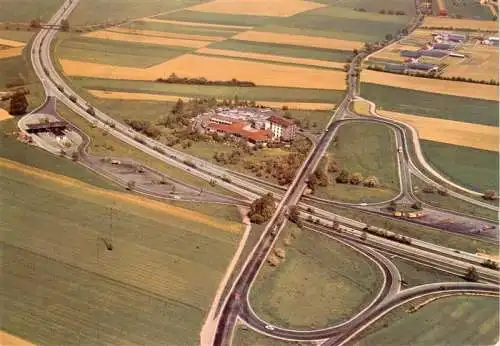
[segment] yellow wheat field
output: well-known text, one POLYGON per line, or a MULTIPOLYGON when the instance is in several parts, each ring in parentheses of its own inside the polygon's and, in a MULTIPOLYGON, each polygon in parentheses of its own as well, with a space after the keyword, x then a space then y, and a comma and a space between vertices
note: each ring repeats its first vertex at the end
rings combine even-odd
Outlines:
POLYGON ((395 112, 378 110, 379 114, 385 117, 400 121, 412 126, 417 130, 418 134, 421 139, 462 146, 491 151, 498 151, 499 147, 499 129, 496 127, 441 119, 422 116, 412 115, 395 112))
POLYGON ((251 26, 230 25, 216 24, 205 23, 195 22, 179 21, 171 20, 167 20, 152 18, 142 18, 141 21, 173 24, 183 26, 201 27, 206 28, 233 29, 244 30, 248 30, 254 28, 251 26))
POLYGON ((260 86, 273 86, 341 90, 345 90, 345 75, 344 71, 322 70, 313 68, 267 63, 226 58, 185 54, 160 64, 145 69, 128 67, 120 67, 116 66, 61 59, 60 61, 66 75, 114 79, 143 80, 155 80, 161 77, 168 77, 171 73, 175 73, 179 76, 192 78, 199 77, 204 77, 210 80, 229 80, 233 78, 244 81, 251 81, 260 86))
POLYGON ((35 345, 25 340, 15 336, 7 333, 1 330, 0 335, 0 345, 5 346, 33 346, 35 345))
MULTIPOLYGON (((161 101, 174 102, 181 98, 184 101, 189 101, 190 97, 171 95, 154 94, 144 93, 119 92, 89 89, 91 90, 86 90, 95 97, 103 99, 124 100, 161 101)), ((312 110, 329 110, 334 108, 336 104, 322 103, 289 102, 256 101, 257 104, 273 108, 281 108, 286 105, 289 109, 312 110)))
POLYGON ((494 21, 479 20, 467 19, 456 19, 444 17, 440 17, 426 16, 422 25, 422 27, 438 27, 459 29, 463 29, 480 30, 496 32, 498 27, 498 22, 494 21))
POLYGON ((192 221, 210 226, 219 229, 232 232, 241 232, 241 226, 233 222, 223 222, 200 213, 149 199, 139 196, 98 188, 75 179, 29 166, 24 165, 7 159, 0 158, 0 168, 14 170, 33 177, 53 182, 59 184, 62 191, 66 188, 78 188, 86 194, 98 199, 109 199, 113 201, 120 201, 133 206, 134 205, 164 213, 173 217, 179 218, 192 221))
POLYGON ((306 11, 326 6, 326 5, 304 0, 215 0, 209 2, 197 5, 187 8, 189 10, 203 12, 250 15, 256 15, 282 17, 287 17, 306 11))
POLYGON ((11 47, 13 48, 4 49, 0 50, 0 59, 1 59, 18 56, 21 55, 24 47, 11 47))
POLYGON ((308 65, 315 66, 332 68, 337 69, 343 69, 344 63, 316 60, 315 59, 297 58, 266 54, 255 53, 234 51, 230 50, 216 49, 210 48, 202 48, 196 51, 198 53, 221 56, 232 57, 237 57, 249 59, 264 60, 275 62, 279 62, 295 64, 308 65))
POLYGON ((166 38, 183 39, 191 40, 212 41, 218 41, 225 40, 225 37, 215 36, 206 36, 202 35, 182 34, 176 33, 148 30, 136 29, 128 28, 114 27, 110 31, 120 33, 137 35, 148 36, 162 37, 166 38))
POLYGON ((17 41, 5 39, 0 38, 0 45, 11 47, 22 47, 26 45, 24 44, 26 43, 17 41))
POLYGON ((448 77, 458 76, 467 78, 471 78, 475 80, 484 80, 488 81, 492 79, 498 80, 499 71, 498 56, 498 50, 494 47, 478 45, 480 44, 477 44, 472 47, 464 47, 460 49, 460 53, 466 54, 468 58, 462 59, 458 59, 451 57, 445 58, 443 62, 448 65, 444 70, 443 76, 448 77))
POLYGON ((349 41, 330 38, 310 36, 285 34, 277 33, 252 31, 248 31, 239 34, 233 37, 234 39, 268 43, 285 44, 309 47, 320 48, 343 50, 350 50, 362 48, 363 43, 358 41, 349 41))
POLYGON ((1 108, 0 109, 0 121, 11 119, 12 117, 5 109, 1 108))
POLYGON ((161 37, 155 37, 149 36, 128 34, 106 31, 97 31, 83 35, 86 37, 114 40, 121 41, 151 44, 171 46, 176 46, 192 48, 200 48, 205 46, 211 43, 210 41, 190 40, 184 39, 180 39, 161 37))
POLYGON ((438 93, 457 96, 466 97, 489 100, 498 100, 497 86, 493 85, 476 84, 461 82, 443 80, 427 78, 415 77, 404 75, 368 70, 362 70, 361 79, 364 82, 379 84, 395 87, 417 90, 427 92, 438 93))

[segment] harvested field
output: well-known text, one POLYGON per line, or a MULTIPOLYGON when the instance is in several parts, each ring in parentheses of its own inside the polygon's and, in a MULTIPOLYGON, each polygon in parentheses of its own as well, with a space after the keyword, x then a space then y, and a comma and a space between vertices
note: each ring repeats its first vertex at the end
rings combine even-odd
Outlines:
POLYGON ((26 44, 24 42, 14 41, 15 40, 4 39, 0 38, 0 45, 4 46, 13 47, 22 47, 26 44))
POLYGON ((193 48, 200 48, 206 46, 212 42, 210 41, 191 40, 185 39, 180 39, 163 37, 159 37, 127 34, 107 31, 96 31, 84 35, 84 37, 88 37, 112 40, 143 43, 170 46, 175 46, 193 48))
POLYGON ((178 39, 194 40, 207 41, 220 41, 226 39, 225 37, 199 35, 183 34, 167 32, 148 30, 144 30, 132 28, 115 27, 108 30, 107 32, 115 32, 119 33, 136 35, 160 37, 178 39))
POLYGON ((5 49, 0 49, 0 59, 8 58, 17 56, 21 55, 24 47, 15 47, 11 48, 5 49))
POLYGON ((163 23, 184 26, 200 27, 207 28, 233 29, 240 30, 248 30, 254 28, 251 26, 227 25, 219 24, 201 23, 195 22, 168 20, 153 18, 143 18, 142 21, 151 22, 163 23))
POLYGON ((443 80, 427 78, 415 77, 405 75, 368 70, 363 70, 361 74, 361 81, 369 83, 379 84, 396 87, 443 94, 489 100, 498 100, 498 87, 494 85, 474 84, 469 83, 443 80))
POLYGON ((288 57, 276 55, 235 51, 229 50, 209 48, 206 48, 197 49, 196 53, 219 56, 244 58, 249 59, 262 60, 274 62, 280 62, 294 64, 306 65, 324 67, 335 69, 343 69, 345 64, 343 63, 317 60, 313 59, 299 58, 288 57))
POLYGON ((121 67, 61 59, 60 62, 66 75, 75 76, 117 79, 140 80, 155 80, 161 77, 168 77, 171 73, 175 73, 179 76, 194 78, 202 76, 209 80, 230 80, 234 78, 241 80, 254 82, 257 86, 283 86, 299 88, 311 88, 335 90, 345 90, 345 73, 341 71, 330 71, 319 69, 295 66, 248 61, 233 59, 186 54, 179 57, 169 60, 164 63, 145 69, 121 67))
POLYGON ((271 43, 292 45, 309 47, 333 49, 338 50, 350 50, 363 48, 363 43, 358 41, 350 41, 332 38, 297 35, 279 33, 252 31, 247 31, 234 36, 233 39, 250 41, 271 43))
POLYGON ((310 1, 298 0, 240 0, 236 1, 232 0, 215 0, 209 2, 187 8, 189 10, 203 12, 209 12, 233 14, 254 15, 285 17, 291 16, 306 11, 326 6, 326 5, 310 1))
POLYGON ((468 56, 464 59, 457 59, 452 57, 448 57, 443 60, 443 63, 448 65, 444 70, 443 76, 448 77, 460 77, 471 78, 475 80, 483 80, 488 81, 492 79, 498 80, 499 69, 498 58, 498 49, 494 47, 485 46, 477 44, 471 47, 469 46, 463 47, 458 51, 468 56))
POLYGON ((11 119, 12 117, 9 113, 9 112, 2 108, 0 108, 0 121, 5 120, 11 119))
POLYGON ((492 151, 498 151, 499 135, 498 127, 481 125, 441 119, 423 116, 405 114, 401 113, 381 110, 377 112, 383 116, 392 119, 404 122, 412 126, 417 130, 420 139, 474 148, 492 151))
POLYGON ((369 108, 369 103, 366 102, 361 100, 356 100, 354 101, 353 102, 353 108, 356 113, 362 115, 366 116, 370 115, 369 108))
MULTIPOLYGON (((192 98, 190 97, 171 95, 124 92, 119 92, 99 90, 88 90, 89 93, 98 98, 104 99, 127 100, 138 100, 159 101, 176 102, 179 98, 186 101, 192 98)), ((334 108, 336 104, 322 103, 292 102, 286 102, 260 101, 256 100, 257 104, 273 108, 281 108, 282 106, 286 106, 290 109, 309 110, 329 110, 334 108)))
POLYGON ((3 331, 0 331, 0 344, 3 346, 34 346, 34 344, 10 334, 7 333, 3 331))
POLYGON ((479 20, 465 19, 457 19, 444 17, 426 16, 421 27, 423 28, 430 27, 434 27, 456 29, 462 29, 479 30, 486 31, 497 32, 498 26, 498 22, 494 21, 479 20))
POLYGON ((86 184, 74 179, 21 164, 6 159, 0 158, 0 168, 14 170, 34 178, 48 180, 69 189, 79 189, 85 191, 85 193, 99 199, 109 199, 131 204, 166 214, 172 217, 179 218, 207 225, 219 229, 237 233, 241 231, 240 225, 228 223, 227 224, 216 221, 205 215, 183 209, 145 198, 124 193, 115 192, 101 189, 86 184))

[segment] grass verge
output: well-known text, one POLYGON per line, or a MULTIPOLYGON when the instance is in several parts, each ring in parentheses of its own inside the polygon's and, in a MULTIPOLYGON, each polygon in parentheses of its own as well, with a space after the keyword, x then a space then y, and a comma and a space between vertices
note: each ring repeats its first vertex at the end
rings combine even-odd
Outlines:
POLYGON ((445 282, 458 282, 465 281, 462 277, 453 275, 452 274, 433 269, 433 268, 410 261, 397 257, 390 259, 396 265, 400 272, 402 280, 405 281, 404 288, 417 286, 425 284, 445 282))
MULTIPOLYGON (((277 266, 273 266, 266 262, 262 268, 250 291, 250 303, 258 316, 268 322, 281 327, 303 329, 323 328, 348 318, 370 302, 377 293, 381 285, 382 277, 376 266, 362 255, 344 244, 315 232, 307 231, 302 231, 293 224, 288 224, 284 230, 275 248, 286 249, 286 258, 277 260, 277 266), (307 301, 307 303, 297 310, 297 301, 307 301)), ((275 261, 277 255, 270 255, 275 261)))
POLYGON ((299 342, 288 341, 277 339, 272 338, 261 334, 241 324, 235 328, 233 334, 232 343, 231 344, 235 346, 291 346, 312 345, 311 343, 299 342))
POLYGON ((405 311, 417 303, 411 302, 403 305, 392 311, 362 333, 358 341, 349 344, 351 345, 385 345, 389 346, 412 345, 418 346, 439 345, 493 345, 498 341, 499 313, 498 298, 492 297, 466 296, 453 296, 451 297, 441 298, 424 306, 416 312, 410 313, 405 311))

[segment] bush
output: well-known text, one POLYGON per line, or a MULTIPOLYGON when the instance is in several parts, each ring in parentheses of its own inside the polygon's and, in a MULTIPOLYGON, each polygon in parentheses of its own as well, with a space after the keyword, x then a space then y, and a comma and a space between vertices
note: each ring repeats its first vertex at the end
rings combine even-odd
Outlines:
POLYGON ((350 182, 351 184, 356 185, 360 184, 363 180, 363 176, 358 172, 356 172, 352 174, 350 178, 350 182))
POLYGON ((363 185, 366 187, 374 188, 379 186, 380 184, 378 178, 375 176, 369 176, 363 180, 363 185))
POLYGON ((350 174, 348 170, 344 169, 342 169, 342 170, 338 176, 336 177, 336 181, 337 183, 346 184, 350 181, 350 174))
POLYGON ((260 198, 255 200, 251 205, 248 214, 249 219, 250 218, 251 222, 259 224, 269 220, 272 216, 275 210, 275 204, 273 194, 269 193, 264 196, 260 198))
POLYGON ((498 195, 497 195, 496 191, 492 190, 488 190, 482 195, 483 199, 488 200, 494 200, 498 199, 498 195))

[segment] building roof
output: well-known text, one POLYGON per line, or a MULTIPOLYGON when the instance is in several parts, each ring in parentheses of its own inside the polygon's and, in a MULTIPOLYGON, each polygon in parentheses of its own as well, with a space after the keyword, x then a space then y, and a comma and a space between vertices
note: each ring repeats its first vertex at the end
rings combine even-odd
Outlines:
POLYGON ((411 63, 407 63, 406 66, 411 69, 414 69, 427 71, 438 68, 438 66, 434 64, 427 63, 413 62, 409 62, 411 63))
POLYGON ((418 51, 402 50, 401 52, 400 50, 400 55, 404 57, 417 58, 421 56, 422 54, 418 51))
POLYGON ((53 121, 55 122, 43 123, 27 124, 28 129, 32 130, 47 129, 62 128, 67 126, 67 123, 63 121, 53 121))
POLYGON ((452 50, 456 48, 456 44, 442 43, 437 43, 433 45, 433 49, 444 50, 452 50))
POLYGON ((437 49, 433 49, 429 50, 425 50, 421 51, 421 55, 424 56, 428 56, 432 57, 441 58, 449 55, 450 52, 448 51, 437 49))
POLYGON ((226 133, 237 135, 248 140, 252 140, 257 142, 270 140, 271 136, 269 132, 265 130, 249 129, 246 123, 241 121, 242 122, 236 122, 229 125, 213 123, 208 124, 207 127, 212 130, 220 131, 226 133))
POLYGON ((278 124, 282 126, 287 127, 295 124, 293 120, 284 118, 283 117, 275 116, 274 115, 269 118, 269 121, 272 123, 278 124))

